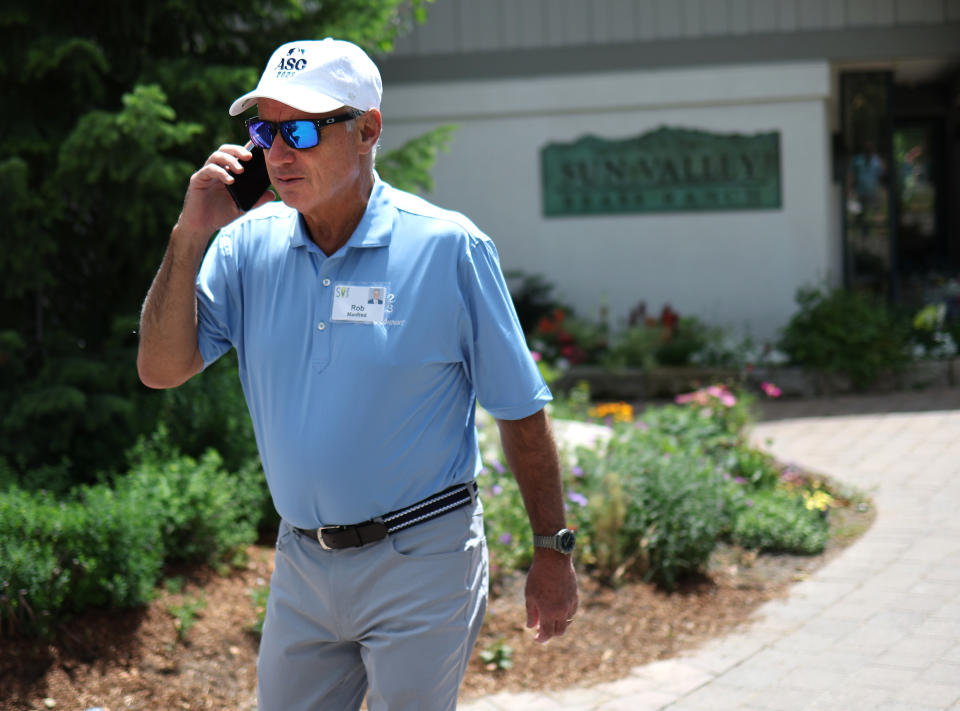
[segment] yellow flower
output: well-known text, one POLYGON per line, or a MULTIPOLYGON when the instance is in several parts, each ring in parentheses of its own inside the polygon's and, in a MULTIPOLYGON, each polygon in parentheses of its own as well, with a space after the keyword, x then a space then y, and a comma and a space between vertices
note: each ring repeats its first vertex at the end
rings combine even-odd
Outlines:
POLYGON ((803 494, 805 501, 805 505, 808 510, 824 511, 833 506, 834 500, 833 496, 822 490, 818 490, 813 492, 805 491, 803 494))

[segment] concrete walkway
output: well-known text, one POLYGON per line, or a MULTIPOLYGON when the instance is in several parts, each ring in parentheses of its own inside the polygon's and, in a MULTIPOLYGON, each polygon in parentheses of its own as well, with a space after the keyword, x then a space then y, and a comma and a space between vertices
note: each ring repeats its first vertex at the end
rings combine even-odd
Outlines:
POLYGON ((781 459, 831 476, 868 492, 876 502, 879 517, 866 535, 809 578, 793 587, 788 597, 765 604, 745 629, 673 659, 634 668, 629 678, 589 688, 558 690, 543 694, 496 694, 459 707, 468 711, 960 711, 960 388, 937 392, 837 398, 770 404, 753 437, 781 459))

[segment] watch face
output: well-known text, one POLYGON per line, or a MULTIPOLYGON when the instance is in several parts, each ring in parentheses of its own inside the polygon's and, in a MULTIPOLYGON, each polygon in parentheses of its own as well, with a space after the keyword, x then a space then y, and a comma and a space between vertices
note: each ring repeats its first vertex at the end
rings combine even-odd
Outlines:
POLYGON ((558 544, 560 552, 567 554, 571 553, 574 549, 575 545, 576 537, 575 533, 570 530, 566 529, 558 534, 558 544))

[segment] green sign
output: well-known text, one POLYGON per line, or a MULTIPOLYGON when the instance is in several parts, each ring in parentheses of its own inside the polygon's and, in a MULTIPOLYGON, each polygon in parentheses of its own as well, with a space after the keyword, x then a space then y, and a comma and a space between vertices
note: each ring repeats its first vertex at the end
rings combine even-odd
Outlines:
POLYGON ((627 213, 761 209, 780 208, 781 198, 779 131, 752 135, 707 133, 703 131, 662 127, 637 137, 621 140, 609 140, 586 136, 570 144, 548 144, 541 153, 544 214, 550 216, 627 213))

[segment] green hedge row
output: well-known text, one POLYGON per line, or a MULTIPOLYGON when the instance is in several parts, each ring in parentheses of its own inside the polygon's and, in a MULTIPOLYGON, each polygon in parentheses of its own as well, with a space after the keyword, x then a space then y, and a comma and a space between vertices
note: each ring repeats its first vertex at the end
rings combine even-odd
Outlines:
POLYGON ((135 448, 130 471, 112 482, 79 487, 59 499, 45 492, 30 492, 14 486, 0 493, 0 630, 8 636, 46 634, 63 618, 89 607, 131 607, 149 601, 164 564, 175 561, 224 562, 255 539, 267 495, 258 463, 253 460, 236 472, 225 471, 220 455, 211 449, 198 460, 171 450, 162 431, 153 442, 135 448))

